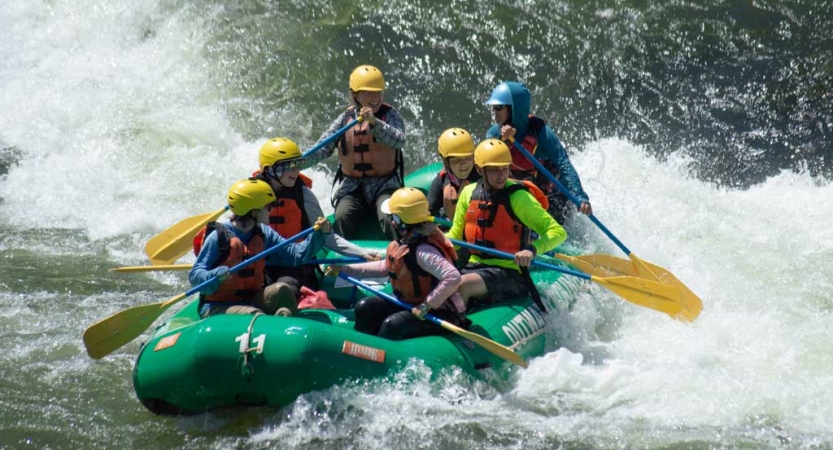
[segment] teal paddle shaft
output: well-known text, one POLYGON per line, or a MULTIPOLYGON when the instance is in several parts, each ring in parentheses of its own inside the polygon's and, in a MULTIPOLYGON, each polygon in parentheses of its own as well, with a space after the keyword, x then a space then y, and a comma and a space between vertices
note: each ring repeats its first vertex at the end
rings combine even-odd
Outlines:
MULTIPOLYGON (((449 239, 452 243, 458 246, 490 254, 511 260, 514 259, 514 255, 510 253, 462 241, 455 239, 449 239)), ((546 268, 577 277, 587 280, 592 280, 591 276, 574 270, 564 268, 538 260, 533 259, 531 264, 546 268)))

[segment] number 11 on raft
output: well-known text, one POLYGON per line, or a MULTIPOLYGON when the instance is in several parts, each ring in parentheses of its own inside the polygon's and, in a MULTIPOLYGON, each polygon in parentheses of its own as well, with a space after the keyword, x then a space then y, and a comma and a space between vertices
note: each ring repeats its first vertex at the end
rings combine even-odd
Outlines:
POLYGON ((250 341, 256 345, 256 347, 249 347, 249 341, 250 333, 243 333, 235 338, 235 342, 239 342, 239 352, 243 354, 254 351, 258 353, 262 353, 264 347, 266 335, 264 334, 259 335, 250 341))

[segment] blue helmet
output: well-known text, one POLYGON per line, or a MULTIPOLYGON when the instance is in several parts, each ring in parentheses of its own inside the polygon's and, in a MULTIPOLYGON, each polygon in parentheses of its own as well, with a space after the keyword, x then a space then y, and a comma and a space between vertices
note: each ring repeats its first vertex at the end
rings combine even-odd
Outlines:
POLYGON ((502 82, 495 87, 490 97, 485 104, 490 105, 504 105, 513 106, 512 94, 509 86, 506 82, 502 82))

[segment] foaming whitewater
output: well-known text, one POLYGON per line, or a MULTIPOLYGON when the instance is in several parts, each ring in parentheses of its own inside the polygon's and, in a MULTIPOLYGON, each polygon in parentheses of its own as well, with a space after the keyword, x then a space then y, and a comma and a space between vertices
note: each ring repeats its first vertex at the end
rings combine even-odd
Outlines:
POLYGON ((164 18, 157 4, 81 2, 45 4, 18 3, 4 26, 8 36, 19 36, 5 47, 2 89, 4 107, 0 113, 4 143, 15 146, 24 155, 1 186, 3 221, 16 227, 82 228, 94 239, 139 231, 151 232, 171 224, 177 219, 215 206, 210 200, 224 197, 221 189, 254 165, 244 163, 233 150, 244 144, 229 126, 215 100, 216 94, 200 54, 200 41, 208 38, 200 33, 199 18, 184 11, 164 18))
MULTIPOLYGON (((512 393, 528 408, 554 415, 545 419, 555 430, 578 419, 583 432, 604 439, 614 431, 649 431, 667 437, 669 432, 697 439, 714 439, 714 432, 774 442, 829 440, 833 434, 828 418, 833 416, 833 374, 830 283, 833 272, 833 237, 826 222, 833 212, 830 202, 833 188, 803 174, 786 173, 745 191, 727 191, 687 177, 687 159, 673 157, 663 163, 645 155, 641 149, 618 140, 598 141, 573 158, 591 196, 596 214, 636 255, 669 269, 703 299, 704 311, 692 325, 676 322, 655 312, 626 303, 607 293, 598 302, 620 302, 611 339, 594 343, 605 348, 605 360, 590 363, 564 349, 533 361, 529 370, 522 372, 512 393)), ((607 244, 610 254, 617 254, 615 247, 607 244)), ((585 314, 580 304, 574 314, 585 314)), ((604 236, 591 239, 603 244, 604 236)))

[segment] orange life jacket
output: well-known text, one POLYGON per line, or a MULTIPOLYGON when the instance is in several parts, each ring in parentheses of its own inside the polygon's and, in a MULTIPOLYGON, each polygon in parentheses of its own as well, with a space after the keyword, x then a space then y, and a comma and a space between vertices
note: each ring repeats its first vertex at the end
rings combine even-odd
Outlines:
MULTIPOLYGON (((354 178, 371 177, 381 177, 393 174, 397 167, 397 150, 377 142, 370 130, 370 124, 364 120, 353 127, 345 133, 339 154, 339 158, 342 173, 346 176, 354 178)), ((393 108, 384 102, 375 116, 377 120, 385 121, 386 114, 393 108)), ((356 109, 351 106, 351 110, 356 109)))
MULTIPOLYGON (((216 302, 238 302, 250 299, 263 288, 265 260, 261 259, 234 273, 219 286, 218 290, 211 294, 203 296, 203 301, 216 302)), ((263 233, 259 226, 254 227, 254 234, 247 246, 239 238, 233 235, 222 225, 217 224, 212 228, 221 234, 218 235, 219 253, 218 263, 215 268, 221 266, 233 267, 258 254, 264 250, 264 238, 263 233)))
POLYGON ((201 250, 205 237, 215 230, 217 223, 212 221, 207 224, 202 229, 198 231, 194 238, 192 242, 194 255, 198 256, 201 250))
MULTIPOLYGON (((474 190, 465 217, 464 237, 467 242, 513 254, 527 247, 529 243, 530 231, 517 217, 512 208, 510 201, 510 195, 519 190, 524 190, 532 193, 545 210, 549 205, 549 201, 542 191, 531 182, 514 180, 514 184, 507 186, 490 196, 484 185, 484 180, 480 180, 474 190)), ((475 255, 480 253, 472 250, 475 255)))
MULTIPOLYGON (((293 187, 285 187, 275 192, 276 200, 272 204, 272 208, 270 212, 268 225, 284 238, 289 238, 310 227, 311 223, 304 207, 304 193, 303 186, 312 187, 312 180, 304 175, 300 174, 293 187)), ((304 241, 300 239, 295 242, 304 241)))
POLYGON ((453 219, 456 209, 460 190, 471 182, 468 179, 460 180, 455 176, 449 174, 444 169, 440 171, 439 175, 443 181, 443 211, 445 216, 449 219, 453 219))
POLYGON ((435 228, 429 236, 408 244, 403 244, 397 240, 391 242, 386 251, 386 265, 392 288, 397 297, 404 302, 415 305, 421 304, 439 281, 419 266, 416 257, 417 247, 423 243, 431 245, 438 249, 449 262, 453 263, 457 259, 457 255, 451 243, 438 228, 435 228))
MULTIPOLYGON (((288 188, 284 187, 275 193, 276 199, 270 212, 268 225, 284 238, 289 238, 312 226, 310 219, 304 207, 304 194, 303 187, 312 188, 312 180, 304 175, 299 173, 299 177, 294 186, 288 188)), ((289 266, 279 266, 267 265, 265 269, 267 282, 272 283, 285 276, 295 278, 302 285, 317 288, 318 280, 315 272, 318 266, 312 265, 303 265, 299 267, 289 266)), ((306 238, 299 238, 294 242, 302 242, 306 238)))
MULTIPOLYGON (((537 173, 537 170, 532 162, 525 156, 513 145, 509 145, 512 162, 510 169, 514 178, 528 180, 533 179, 537 173)), ((536 152, 538 144, 538 137, 546 124, 543 120, 530 114, 527 132, 522 141, 515 143, 520 145, 527 150, 530 154, 534 156, 536 152)))

